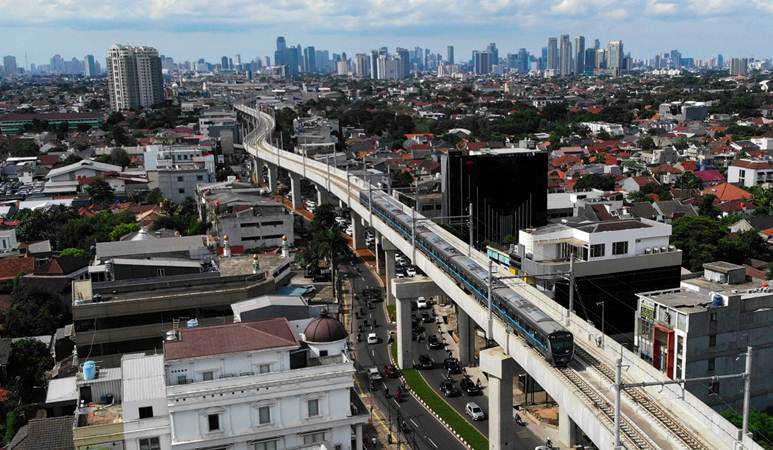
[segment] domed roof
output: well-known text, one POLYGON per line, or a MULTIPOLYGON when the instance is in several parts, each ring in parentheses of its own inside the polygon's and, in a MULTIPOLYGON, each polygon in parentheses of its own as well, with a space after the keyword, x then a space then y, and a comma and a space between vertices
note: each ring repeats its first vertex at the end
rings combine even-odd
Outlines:
POLYGON ((323 311, 318 318, 313 319, 307 326, 304 331, 305 341, 318 343, 339 341, 346 338, 348 334, 343 324, 335 318, 328 316, 327 312, 323 311))

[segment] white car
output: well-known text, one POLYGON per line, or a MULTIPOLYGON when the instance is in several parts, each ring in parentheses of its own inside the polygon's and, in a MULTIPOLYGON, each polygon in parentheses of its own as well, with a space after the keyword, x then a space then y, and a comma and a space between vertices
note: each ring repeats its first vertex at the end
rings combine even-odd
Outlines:
POLYGON ((370 344, 378 344, 379 340, 379 339, 376 333, 369 333, 367 337, 367 343, 370 344))
POLYGON ((416 276, 417 272, 415 267, 413 266, 408 266, 405 271, 407 276, 409 277, 413 277, 416 276))
POLYGON ((417 300, 416 304, 418 309, 425 309, 429 307, 429 303, 425 297, 418 297, 417 300))
POLYGON ((383 378, 377 367, 373 367, 368 369, 368 378, 372 381, 378 381, 383 379, 383 378))
POLYGON ((473 421, 480 421, 486 419, 486 415, 484 411, 474 402, 468 402, 465 406, 465 410, 466 414, 470 416, 473 421))
POLYGON ((345 232, 348 236, 352 236, 353 232, 353 228, 350 224, 345 230, 345 232))

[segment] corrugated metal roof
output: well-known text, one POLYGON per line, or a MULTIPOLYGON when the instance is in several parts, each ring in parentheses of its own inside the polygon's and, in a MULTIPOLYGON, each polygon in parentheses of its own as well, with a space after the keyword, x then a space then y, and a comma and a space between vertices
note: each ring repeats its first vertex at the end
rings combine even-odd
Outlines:
POLYGON ((163 355, 140 356, 132 355, 126 355, 122 358, 121 365, 121 369, 123 373, 123 401, 139 401, 166 397, 166 389, 164 363, 164 359, 163 355))

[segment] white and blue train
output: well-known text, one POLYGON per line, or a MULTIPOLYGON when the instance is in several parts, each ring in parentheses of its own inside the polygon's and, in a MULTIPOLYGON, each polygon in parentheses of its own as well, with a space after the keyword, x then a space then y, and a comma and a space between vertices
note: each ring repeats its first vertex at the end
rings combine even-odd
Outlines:
MULTIPOLYGON (((558 367, 565 367, 571 361, 574 351, 573 335, 560 324, 552 319, 530 302, 499 281, 495 280, 492 284, 492 307, 496 315, 504 321, 551 364, 558 367)), ((456 281, 457 285, 484 305, 488 304, 488 272, 469 257, 460 252, 443 238, 421 224, 415 226, 416 236, 416 248, 432 260, 456 281)), ((383 191, 372 191, 370 195, 373 200, 372 212, 388 223, 408 241, 412 241, 412 217, 404 212, 399 203, 383 191)), ((369 193, 363 191, 360 195, 360 204, 369 207, 369 193)))

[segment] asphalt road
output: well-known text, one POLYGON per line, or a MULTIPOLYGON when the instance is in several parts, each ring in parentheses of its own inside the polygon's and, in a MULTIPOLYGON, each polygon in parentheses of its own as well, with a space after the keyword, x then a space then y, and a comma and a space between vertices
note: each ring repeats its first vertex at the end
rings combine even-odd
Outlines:
MULTIPOLYGON (((464 449, 461 443, 414 399, 409 395, 404 395, 401 402, 396 402, 394 395, 400 383, 399 379, 386 378, 376 384, 376 391, 374 396, 381 405, 385 417, 393 421, 393 429, 397 426, 398 420, 396 416, 399 414, 399 421, 403 423, 406 431, 399 433, 401 442, 407 442, 412 448, 424 450, 460 450, 464 449), (384 385, 387 385, 390 395, 388 399, 384 394, 384 385)), ((354 311, 359 313, 361 309, 365 314, 358 319, 354 318, 354 333, 358 333, 358 327, 362 324, 361 342, 357 344, 357 361, 362 368, 378 367, 383 372, 383 368, 389 361, 387 339, 389 335, 389 324, 384 311, 383 303, 372 303, 370 310, 361 294, 359 299, 355 300, 354 311), (367 333, 375 332, 381 340, 378 344, 367 345, 367 333), (369 327, 363 326, 367 318, 369 327), (377 327, 371 328, 374 319, 377 327)), ((355 267, 359 268, 360 273, 352 277, 353 291, 359 294, 367 287, 381 287, 375 276, 364 263, 358 261, 355 267)), ((362 379, 364 387, 369 384, 363 370, 358 374, 362 379)))

